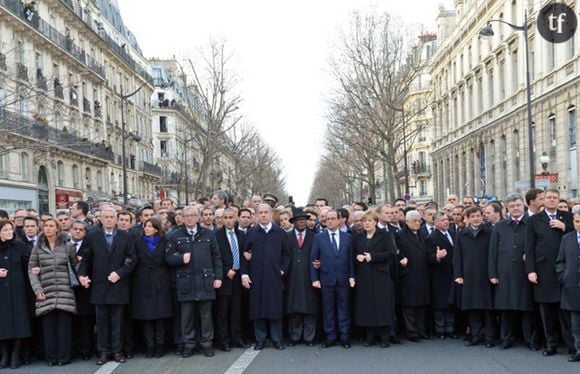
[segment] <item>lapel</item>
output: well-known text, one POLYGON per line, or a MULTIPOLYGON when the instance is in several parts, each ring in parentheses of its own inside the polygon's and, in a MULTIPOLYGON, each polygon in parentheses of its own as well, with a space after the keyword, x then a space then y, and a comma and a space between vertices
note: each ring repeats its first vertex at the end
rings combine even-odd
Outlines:
MULTIPOLYGON (((370 249, 375 247, 375 245, 388 233, 381 233, 377 230, 373 235, 373 236, 369 242, 367 248, 365 248, 369 251, 372 250, 370 249)), ((366 238, 366 232, 363 231, 363 235, 362 233, 361 236, 362 238, 366 238)))

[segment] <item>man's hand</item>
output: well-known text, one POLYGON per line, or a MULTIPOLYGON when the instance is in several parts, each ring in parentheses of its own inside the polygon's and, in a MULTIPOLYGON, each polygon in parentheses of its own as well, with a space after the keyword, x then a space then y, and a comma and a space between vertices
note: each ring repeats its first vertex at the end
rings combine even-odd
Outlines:
POLYGON ((215 289, 219 289, 222 285, 222 280, 218 279, 216 279, 215 281, 214 279, 213 288, 215 289))
POLYGON ((251 280, 249 277, 249 276, 245 277, 242 277, 242 286, 247 289, 250 289, 252 281, 251 280))
POLYGON ((252 257, 252 255, 251 251, 245 251, 243 254, 245 259, 248 261, 250 261, 252 257))
POLYGON ((317 270, 320 268, 320 260, 316 260, 312 262, 313 267, 317 270))
POLYGON ((109 281, 110 282, 114 284, 115 283, 119 281, 120 279, 119 275, 115 272, 111 272, 108 276, 107 278, 109 281))
POLYGON ((313 281, 312 283, 312 287, 315 288, 321 289, 319 288, 321 288, 321 284, 320 281, 313 281))
POLYGON ((36 297, 37 300, 40 301, 45 301, 46 299, 45 293, 39 293, 36 297))
POLYGON ((438 245, 436 251, 436 256, 437 260, 440 260, 446 257, 447 256, 447 252, 444 248, 442 251, 438 245))
POLYGON ((532 272, 528 274, 528 278, 529 282, 533 283, 534 284, 538 284, 538 278, 537 273, 533 272, 532 272))
POLYGON ((227 276, 229 279, 233 279, 235 277, 236 273, 233 269, 230 269, 227 274, 227 276))
POLYGON ((495 285, 499 284, 499 279, 497 278, 490 278, 490 282, 495 285))
POLYGON ((349 283, 351 288, 354 288, 356 283, 355 280, 355 278, 349 278, 349 283))
POLYGON ((554 219, 549 222, 551 228, 559 229, 563 231, 565 231, 565 225, 563 221, 556 219, 554 219))
POLYGON ((191 260, 191 253, 185 253, 183 256, 183 260, 184 264, 189 264, 191 260))
POLYGON ((400 263, 402 267, 406 267, 408 264, 408 260, 406 257, 402 259, 401 258, 400 263))
POLYGON ((464 279, 460 277, 461 278, 456 278, 455 281, 457 284, 462 285, 464 284, 464 279))
POLYGON ((91 281, 89 277, 87 276, 79 276, 79 280, 81 284, 84 288, 89 288, 90 286, 91 281))
POLYGON ((358 254, 356 257, 356 259, 357 261, 362 263, 363 262, 365 261, 365 256, 362 254, 358 254))

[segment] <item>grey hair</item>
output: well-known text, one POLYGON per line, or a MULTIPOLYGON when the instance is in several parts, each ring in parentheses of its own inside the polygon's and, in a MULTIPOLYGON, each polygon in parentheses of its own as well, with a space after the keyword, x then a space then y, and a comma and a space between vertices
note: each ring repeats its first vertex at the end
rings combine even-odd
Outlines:
POLYGON ((271 212, 272 212, 272 208, 269 204, 261 203, 257 205, 256 212, 265 207, 271 212))
POLYGON ((214 191, 213 195, 217 195, 220 200, 222 200, 227 203, 228 199, 228 194, 226 192, 219 190, 218 191, 214 191))
POLYGON ((199 217, 200 213, 196 207, 192 206, 187 206, 183 208, 182 213, 184 216, 187 212, 191 211, 196 213, 194 214, 199 217))
POLYGON ((575 205, 572 209, 572 213, 575 215, 580 215, 580 205, 575 205))
POLYGON ((439 211, 435 213, 433 217, 434 222, 438 220, 443 217, 448 217, 448 214, 446 212, 442 211, 439 211))
POLYGON ((407 212, 405 217, 407 221, 408 220, 414 218, 421 218, 421 214, 417 211, 415 210, 411 210, 407 212))
POLYGON ((517 193, 511 193, 505 198, 505 202, 506 204, 520 200, 523 202, 524 200, 521 194, 517 193))

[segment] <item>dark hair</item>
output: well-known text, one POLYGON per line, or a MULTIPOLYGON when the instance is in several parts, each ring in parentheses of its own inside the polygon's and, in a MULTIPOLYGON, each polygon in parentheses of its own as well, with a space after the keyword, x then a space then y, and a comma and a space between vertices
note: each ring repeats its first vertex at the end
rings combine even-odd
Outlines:
POLYGON ((327 205, 328 207, 328 200, 325 198, 316 198, 315 201, 324 201, 326 207, 327 205))
POLYGON ((361 201, 359 202, 355 202, 353 205, 359 206, 363 208, 363 212, 364 211, 368 210, 368 205, 361 201))
POLYGON ((124 215, 128 215, 130 217, 131 223, 133 220, 133 216, 130 212, 126 210, 122 210, 117 213, 117 220, 120 216, 124 215))
POLYGON ((89 211, 89 204, 84 201, 78 201, 74 204, 76 204, 77 209, 81 209, 83 213, 83 215, 87 215, 89 211))
POLYGON ((243 208, 239 209, 238 213, 238 217, 240 217, 243 212, 247 212, 251 215, 252 214, 251 210, 250 210, 247 208, 243 208))
POLYGON ((0 219, 7 219, 5 220, 9 219, 9 215, 8 215, 7 211, 6 211, 2 209, 0 209, 0 219))
POLYGON ((204 204, 210 200, 206 197, 201 197, 203 198, 198 199, 198 203, 200 204, 204 204))
POLYGON ((157 218, 153 217, 151 218, 146 220, 143 224, 143 228, 145 228, 146 224, 150 222, 153 227, 153 228, 157 229, 160 236, 164 236, 165 233, 162 226, 161 221, 157 218))
POLYGON ((142 207, 139 212, 139 217, 142 217, 143 212, 146 210, 153 210, 155 214, 154 208, 151 206, 147 205, 143 207, 142 207))
POLYGON ((397 203, 399 201, 401 201, 405 203, 406 204, 407 204, 406 200, 405 200, 402 198, 396 198, 398 199, 394 200, 393 205, 397 203))
POLYGON ((544 193, 544 190, 536 188, 532 189, 530 189, 526 192, 525 197, 526 205, 530 205, 531 201, 536 199, 539 194, 544 193))
POLYGON ((335 210, 338 212, 339 218, 344 219, 346 219, 348 222, 349 216, 349 211, 347 209, 343 208, 339 208, 335 210))
POLYGON ((169 211, 166 216, 166 220, 169 221, 172 226, 176 226, 177 222, 176 224, 175 215, 176 217, 175 212, 169 211))
POLYGON ((475 205, 476 206, 471 206, 465 209, 464 214, 468 217, 472 214, 479 212, 480 214, 484 214, 482 213, 482 209, 479 206, 475 205))
POLYGON ((15 224, 11 221, 7 219, 3 219, 1 220, 0 221, 0 229, 1 229, 5 226, 9 224, 10 225, 11 225, 13 229, 15 228, 15 224))
POLYGON ((29 220, 33 220, 38 226, 39 224, 39 219, 33 216, 26 216, 25 218, 24 216, 23 223, 25 223, 25 221, 29 220))

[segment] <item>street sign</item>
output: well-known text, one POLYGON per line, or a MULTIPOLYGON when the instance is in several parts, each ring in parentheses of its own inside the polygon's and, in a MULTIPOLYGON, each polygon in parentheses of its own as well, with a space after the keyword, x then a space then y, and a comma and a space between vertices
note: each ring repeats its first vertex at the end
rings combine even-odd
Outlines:
POLYGON ((549 183, 554 183, 558 182, 558 174, 553 173, 551 174, 538 174, 534 175, 534 178, 536 182, 537 183, 544 180, 548 182, 549 183))
POLYGON ((542 8, 538 14, 537 23, 538 31, 543 38, 549 42, 554 43, 562 43, 567 41, 573 37, 577 28, 577 18, 574 10, 565 4, 561 3, 551 3, 542 8))
POLYGON ((404 197, 405 201, 410 201, 412 197, 411 196, 410 194, 405 194, 404 197))

